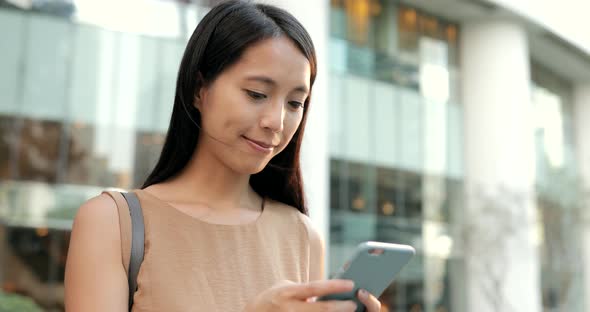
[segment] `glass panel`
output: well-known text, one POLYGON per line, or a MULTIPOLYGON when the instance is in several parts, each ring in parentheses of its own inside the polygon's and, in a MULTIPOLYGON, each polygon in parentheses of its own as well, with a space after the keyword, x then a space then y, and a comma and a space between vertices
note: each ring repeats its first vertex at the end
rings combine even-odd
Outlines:
POLYGON ((447 144, 448 144, 447 150, 448 154, 447 159, 447 172, 449 177, 458 178, 463 177, 463 112, 461 107, 454 103, 449 103, 447 107, 448 112, 447 115, 448 120, 447 124, 448 128, 447 132, 448 134, 447 144))
POLYGON ((0 237, 3 244, 0 248, 7 254, 2 254, 3 264, 11 270, 6 270, 3 280, 3 291, 9 293, 15 293, 10 296, 10 303, 6 302, 8 297, 0 294, 4 306, 9 305, 12 311, 62 311, 64 294, 63 287, 63 280, 69 235, 69 231, 57 230, 45 228, 34 228, 18 227, 6 228, 0 225, 0 237))
POLYGON ((532 100, 536 116, 537 184, 537 207, 541 221, 539 225, 542 233, 542 243, 540 247, 542 300, 546 310, 584 311, 584 276, 582 247, 572 248, 572 246, 584 246, 583 233, 585 225, 582 220, 585 213, 583 212, 586 195, 582 189, 575 158, 574 134, 572 120, 572 87, 567 80, 561 78, 533 61, 532 70, 532 100))
MULTIPOLYGON (((63 273, 72 219, 82 203, 110 187, 128 188, 139 186, 153 167, 159 155, 172 111, 178 66, 186 43, 185 34, 181 37, 167 38, 106 30, 98 26, 77 23, 59 16, 50 16, 31 11, 23 12, 13 9, 0 8, 0 48, 3 54, 0 66, 0 151, 0 299, 2 308, 6 299, 17 305, 8 309, 12 311, 63 311, 63 273)), ((186 11, 170 3, 160 5, 166 7, 167 16, 195 16, 195 10, 186 11)), ((198 8, 199 13, 206 12, 206 8, 198 8)), ((172 20, 172 28, 180 26, 172 20)))
POLYGON ((156 123, 151 129, 164 134, 168 129, 174 101, 175 95, 177 73, 185 46, 185 41, 163 40, 160 42, 162 50, 162 55, 159 61, 157 83, 161 85, 158 87, 159 91, 159 105, 157 106, 156 123))
POLYGON ((462 211, 463 194, 461 177, 463 157, 462 136, 462 108, 459 104, 459 85, 457 52, 458 44, 458 26, 395 1, 344 1, 332 0, 330 56, 330 110, 335 117, 330 121, 331 166, 330 171, 330 271, 336 270, 353 250, 356 244, 364 239, 409 244, 418 249, 418 255, 381 297, 384 311, 428 311, 435 312, 452 311, 466 300, 460 296, 461 270, 450 271, 451 263, 458 263, 451 258, 452 240, 451 230, 447 223, 455 219, 451 212, 458 213, 462 211), (345 139, 343 146, 339 146, 338 136, 345 139))
POLYGON ((352 130, 345 136, 347 139, 345 145, 347 159, 363 162, 367 162, 373 154, 370 150, 372 140, 370 128, 371 121, 369 113, 369 103, 370 81, 365 79, 348 76, 345 79, 345 85, 346 87, 344 91, 346 100, 344 103, 343 114, 345 114, 345 123, 348 129, 352 130))
POLYGON ((159 158, 165 139, 165 134, 161 133, 147 132, 137 132, 136 137, 135 158, 133 162, 134 164, 132 185, 135 187, 140 187, 147 178, 152 169, 154 168, 159 158))
POLYGON ((412 90, 400 89, 400 95, 399 99, 400 111, 399 127, 401 132, 400 143, 400 167, 420 172, 423 168, 423 140, 424 136, 423 111, 422 98, 419 94, 412 90))
POLYGON ((412 60, 416 61, 418 47, 419 35, 418 14, 417 9, 405 7, 399 7, 398 12, 398 29, 399 33, 398 38, 399 42, 398 45, 404 59, 411 62, 412 60))
POLYGON ((338 158, 345 158, 345 152, 344 147, 345 145, 347 124, 345 119, 346 98, 344 93, 346 80, 339 75, 332 75, 330 78, 330 84, 328 85, 329 91, 329 97, 330 99, 328 103, 329 107, 328 121, 329 127, 329 146, 330 154, 338 158))
POLYGON ((63 129, 62 123, 54 121, 46 121, 29 119, 25 119, 17 123, 17 128, 18 142, 15 146, 16 150, 16 169, 15 178, 21 180, 27 180, 53 183, 57 183, 61 161, 65 156, 62 151, 61 147, 64 142, 63 129))
POLYGON ((400 117, 399 114, 399 105, 395 105, 397 98, 397 89, 394 85, 379 82, 375 82, 373 86, 374 90, 374 102, 370 105, 374 107, 373 130, 375 141, 375 160, 377 164, 389 167, 394 167, 399 161, 399 138, 400 132, 398 126, 400 117))
POLYGON ((2 56, 0 59, 0 68, 6 73, 11 73, 11 75, 0 74, 0 114, 16 114, 19 110, 23 95, 22 84, 24 47, 25 41, 20 39, 25 37, 26 25, 27 21, 24 14, 8 11, 0 10, 0 39, 0 51, 2 51, 2 56))
POLYGON ((330 38, 329 43, 329 60, 330 58, 329 66, 331 73, 342 75, 346 73, 348 69, 348 63, 347 65, 348 55, 348 42, 342 39, 334 38, 330 38))
POLYGON ((343 1, 335 0, 331 0, 330 19, 330 37, 342 39, 346 39, 347 35, 347 16, 344 7, 343 1))
POLYGON ((18 135, 16 127, 18 127, 15 120, 16 119, 0 115, 0 181, 14 177, 16 173, 15 174, 16 163, 15 165, 16 157, 15 152, 17 151, 18 135))
POLYGON ((29 117, 50 120, 59 120, 63 117, 63 113, 69 105, 66 99, 68 85, 66 81, 70 81, 72 48, 73 28, 70 23, 64 20, 39 15, 28 20, 28 30, 20 41, 24 41, 26 58, 25 63, 24 88, 22 109, 21 114, 29 117))

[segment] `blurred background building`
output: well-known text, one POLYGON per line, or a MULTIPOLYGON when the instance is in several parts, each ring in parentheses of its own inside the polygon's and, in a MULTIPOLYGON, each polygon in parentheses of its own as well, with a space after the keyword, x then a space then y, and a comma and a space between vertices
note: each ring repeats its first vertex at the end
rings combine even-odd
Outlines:
MULTIPOLYGON (((312 219, 327 237, 329 271, 334 273, 358 243, 368 239, 413 245, 419 253, 381 297, 384 311, 433 312, 456 311, 590 311, 590 273, 583 267, 590 262, 590 228, 587 197, 590 179, 590 123, 590 22, 586 17, 590 4, 583 0, 552 1, 548 0, 271 0, 296 15, 312 35, 318 51, 320 69, 304 146, 303 165, 312 219)), ((140 186, 157 159, 169 123, 178 66, 185 44, 201 17, 218 1, 182 1, 0 0, 0 311, 63 310, 63 274, 72 219, 81 203, 110 187, 129 189, 140 186)))

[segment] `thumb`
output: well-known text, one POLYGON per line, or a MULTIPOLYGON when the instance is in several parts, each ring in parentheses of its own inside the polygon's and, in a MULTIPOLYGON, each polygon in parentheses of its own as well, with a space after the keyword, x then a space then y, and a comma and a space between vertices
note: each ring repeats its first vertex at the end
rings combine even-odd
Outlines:
POLYGON ((319 297, 330 294, 346 292, 353 290, 354 285, 352 281, 344 280, 335 280, 329 280, 315 281, 304 284, 297 285, 290 288, 290 297, 296 299, 307 301, 310 298, 315 297, 319 297))

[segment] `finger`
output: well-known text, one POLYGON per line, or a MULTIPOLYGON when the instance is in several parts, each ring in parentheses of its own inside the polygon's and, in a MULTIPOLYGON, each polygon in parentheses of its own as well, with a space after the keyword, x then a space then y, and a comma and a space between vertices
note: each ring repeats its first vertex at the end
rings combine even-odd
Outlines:
POLYGON ((351 280, 340 280, 334 279, 332 280, 325 280, 313 281, 308 283, 295 285, 286 287, 285 294, 287 297, 302 300, 306 300, 312 297, 318 297, 330 294, 347 292, 353 290, 354 284, 351 280))
POLYGON ((322 301, 310 303, 306 310, 307 311, 346 311, 355 312, 357 308, 357 304, 350 300, 343 301, 339 300, 332 300, 328 301, 322 301))
POLYGON ((276 283, 271 287, 275 288, 279 288, 282 287, 296 284, 295 282, 288 280, 282 280, 276 283))
POLYGON ((374 296, 365 290, 364 289, 360 289, 357 296, 362 303, 366 306, 367 310, 367 312, 379 312, 381 309, 381 304, 379 300, 374 296))

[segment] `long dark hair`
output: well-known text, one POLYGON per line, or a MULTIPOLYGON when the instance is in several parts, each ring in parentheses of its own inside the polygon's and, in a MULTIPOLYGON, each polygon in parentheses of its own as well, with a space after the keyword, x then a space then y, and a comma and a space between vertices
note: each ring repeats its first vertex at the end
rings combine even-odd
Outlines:
MULTIPOLYGON (((309 61, 311 69, 310 87, 313 86, 317 71, 315 51, 311 38, 302 25, 289 13, 279 8, 263 4, 255 4, 248 1, 226 1, 214 7, 200 22, 190 38, 180 64, 173 109, 169 127, 160 157, 154 169, 143 184, 142 189, 154 184, 162 182, 176 175, 187 165, 198 143, 199 132, 200 114, 193 104, 195 92, 203 85, 213 82, 224 69, 237 62, 246 48, 264 39, 285 36, 292 40, 309 61)), ((275 156, 262 171, 251 176, 250 185, 259 195, 268 197, 294 207, 307 215, 299 155, 310 101, 309 95, 305 102, 301 124, 291 140, 282 152, 275 156)))

